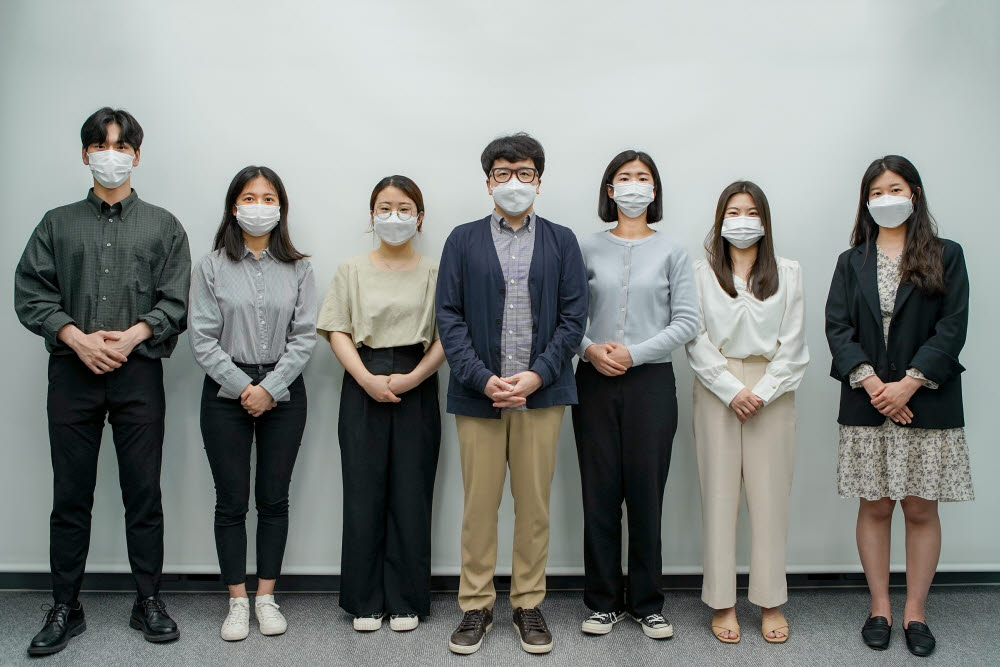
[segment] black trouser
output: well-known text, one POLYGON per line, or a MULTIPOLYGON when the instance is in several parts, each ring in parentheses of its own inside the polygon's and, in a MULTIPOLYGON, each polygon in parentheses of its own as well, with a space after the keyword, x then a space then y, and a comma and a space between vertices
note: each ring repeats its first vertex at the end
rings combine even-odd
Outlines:
MULTIPOLYGON (((280 573, 289 525, 289 487, 306 420, 307 400, 304 382, 300 374, 289 386, 290 398, 254 419, 242 406, 239 399, 226 399, 217 397, 220 386, 207 375, 204 382, 201 406, 201 427, 205 448, 215 481, 216 495, 214 527, 217 550, 223 581, 227 586, 245 583, 247 541, 245 520, 250 496, 251 447, 256 438, 257 454, 255 493, 257 516, 256 548, 257 576, 261 579, 277 579, 280 573)), ((238 364, 257 385, 274 365, 252 366, 238 364)))
MULTIPOLYGON (((338 430, 342 457, 344 503, 340 606, 355 616, 377 613, 428 615, 430 604, 430 575, 432 499, 441 435, 437 374, 400 396, 401 403, 381 403, 370 398, 349 373, 344 373, 338 430)), ((376 349, 361 347, 358 352, 367 369, 376 376, 410 372, 425 355, 422 344, 403 347, 376 349)))
POLYGON ((594 611, 605 612, 625 610, 637 616, 661 612, 663 601, 661 586, 661 520, 663 495, 669 467, 673 439, 677 426, 677 408, 674 376, 671 363, 646 364, 631 368, 622 376, 610 377, 600 374, 590 363, 579 362, 576 374, 579 402, 572 411, 581 475, 584 512, 585 604, 594 611), (622 501, 627 505, 629 543, 627 586, 621 571, 622 501))
POLYGON ((145 597, 158 594, 163 558, 163 522, 160 483, 165 407, 161 362, 134 355, 118 369, 102 375, 95 374, 75 355, 50 355, 48 370, 49 383, 47 405, 54 484, 53 505, 50 521, 50 558, 54 601, 72 605, 79 593, 90 544, 91 514, 96 483, 99 448, 106 414, 112 426, 125 514, 127 547, 130 565, 138 594, 145 597))

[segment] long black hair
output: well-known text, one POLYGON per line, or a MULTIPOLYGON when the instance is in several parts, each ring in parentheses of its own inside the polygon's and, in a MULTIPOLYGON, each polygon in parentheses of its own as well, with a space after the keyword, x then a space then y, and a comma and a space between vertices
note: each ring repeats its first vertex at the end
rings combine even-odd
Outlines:
POLYGON ((258 177, 264 177, 274 188, 279 200, 280 218, 279 223, 270 233, 268 249, 273 258, 282 262, 292 262, 309 257, 294 248, 289 236, 287 219, 288 201, 285 188, 279 176, 271 169, 265 166, 256 166, 250 165, 238 172, 230 184, 226 195, 223 216, 214 241, 213 250, 223 249, 230 260, 237 262, 241 260, 244 254, 245 244, 241 228, 233 212, 238 198, 248 183, 258 177))
POLYGON ((857 215, 850 242, 853 247, 864 245, 868 247, 877 239, 879 229, 868 208, 871 184, 887 170, 897 174, 906 181, 912 192, 914 211, 906 221, 907 229, 900 267, 902 283, 910 283, 923 294, 933 296, 943 294, 946 290, 943 262, 943 245, 937 235, 937 225, 928 208, 921 179, 914 165, 907 158, 897 155, 887 155, 873 161, 866 170, 861 183, 857 215))
POLYGON ((613 180, 616 173, 626 164, 635 160, 639 161, 648 168, 653 179, 654 193, 654 200, 648 206, 646 210, 646 220, 648 224, 659 222, 662 218, 662 185, 659 173, 654 161, 647 153, 630 149, 621 152, 613 158, 607 167, 602 178, 598 207, 598 216, 605 222, 618 222, 618 208, 608 193, 608 186, 613 186, 613 180))
POLYGON ((749 195, 753 200, 758 212, 764 232, 763 237, 757 242, 758 252, 748 278, 748 288, 755 297, 763 301, 776 293, 779 285, 779 278, 771 231, 771 218, 768 200, 760 187, 749 181, 736 181, 725 188, 719 197, 713 225, 705 240, 705 247, 708 261, 722 289, 732 298, 737 298, 737 292, 734 285, 732 260, 729 251, 730 243, 721 234, 729 199, 736 194, 744 193, 749 195))

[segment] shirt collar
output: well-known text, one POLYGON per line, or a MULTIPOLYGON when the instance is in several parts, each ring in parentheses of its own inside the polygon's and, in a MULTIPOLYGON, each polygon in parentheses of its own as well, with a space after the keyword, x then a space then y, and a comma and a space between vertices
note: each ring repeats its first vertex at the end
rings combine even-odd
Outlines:
MULTIPOLYGON (((491 215, 491 225, 496 226, 499 230, 511 233, 515 233, 513 229, 502 215, 494 208, 491 215)), ((525 218, 523 225, 518 231, 525 230, 529 232, 533 232, 534 222, 537 214, 533 211, 525 218)))
POLYGON ((126 198, 114 205, 109 205, 95 194, 94 189, 90 188, 86 200, 97 215, 101 215, 109 208, 113 210, 115 206, 119 206, 121 211, 120 218, 127 219, 138 200, 136 189, 132 189, 130 194, 126 198))
MULTIPOLYGON (((266 258, 273 259, 271 254, 269 248, 265 248, 261 253, 260 260, 263 260, 266 256, 266 258)), ((254 258, 253 252, 244 244, 244 251, 242 259, 246 259, 248 256, 254 258)))

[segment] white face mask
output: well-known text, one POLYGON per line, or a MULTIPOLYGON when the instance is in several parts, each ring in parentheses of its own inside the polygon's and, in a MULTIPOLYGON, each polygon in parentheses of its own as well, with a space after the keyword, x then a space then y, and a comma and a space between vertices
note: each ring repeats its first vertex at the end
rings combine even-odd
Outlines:
POLYGON ((723 219, 721 235, 734 246, 741 249, 748 248, 764 236, 764 230, 760 217, 740 216, 738 217, 727 217, 723 219))
POLYGON ((88 163, 93 176, 102 186, 111 189, 121 186, 129 177, 132 170, 135 156, 109 149, 88 154, 88 163))
POLYGON ((615 202, 622 214, 629 218, 638 218, 654 199, 654 189, 651 183, 632 181, 616 183, 613 186, 615 202))
POLYGON ((404 214, 400 215, 397 211, 392 211, 386 218, 376 214, 374 218, 374 230, 383 242, 393 246, 401 245, 410 240, 417 233, 417 216, 404 214))
POLYGON ((889 195, 884 195, 868 202, 868 209, 877 225, 887 228, 893 228, 897 227, 907 220, 912 214, 914 209, 911 198, 889 195))
POLYGON ((510 180, 492 187, 494 201, 502 211, 515 215, 519 215, 530 208, 536 196, 536 185, 521 182, 513 175, 510 180))
POLYGON ((257 237, 266 235, 280 222, 280 207, 275 205, 255 204, 237 205, 236 216, 237 222, 244 231, 251 236, 257 237))

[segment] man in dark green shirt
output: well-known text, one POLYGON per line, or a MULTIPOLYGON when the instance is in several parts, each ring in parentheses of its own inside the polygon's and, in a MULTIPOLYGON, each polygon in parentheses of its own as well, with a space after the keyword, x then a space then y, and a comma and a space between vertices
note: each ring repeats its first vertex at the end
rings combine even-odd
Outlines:
POLYGON ((15 310, 24 327, 44 338, 49 357, 48 419, 54 480, 54 500, 50 523, 50 560, 55 604, 27 651, 33 656, 55 653, 86 628, 82 606, 78 600, 88 549, 100 441, 106 415, 112 426, 124 503, 129 559, 138 594, 129 624, 152 642, 170 641, 180 634, 158 596, 163 557, 163 521, 159 481, 164 431, 165 403, 161 359, 169 356, 185 326, 190 276, 190 257, 185 230, 170 212, 140 200, 131 186, 131 169, 139 163, 142 128, 130 113, 105 107, 92 114, 82 126, 83 163, 89 166, 95 181, 85 200, 48 211, 36 227, 15 270, 15 310))

